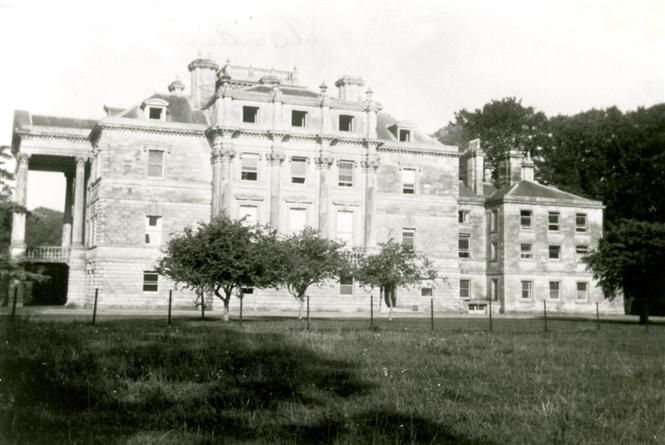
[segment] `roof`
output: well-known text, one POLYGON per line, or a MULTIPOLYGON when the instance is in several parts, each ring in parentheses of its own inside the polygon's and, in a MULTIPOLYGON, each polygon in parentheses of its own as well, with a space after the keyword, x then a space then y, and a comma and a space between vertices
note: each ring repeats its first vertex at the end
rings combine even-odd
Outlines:
MULTIPOLYGON (((156 93, 144 100, 146 101, 155 98, 165 100, 168 104, 168 110, 166 116, 166 121, 170 122, 189 123, 207 125, 207 119, 202 111, 193 109, 187 97, 174 94, 164 94, 156 93)), ((135 106, 124 112, 120 117, 131 118, 141 118, 143 113, 140 106, 135 106)))
POLYGON ((492 195, 488 197, 488 201, 496 201, 504 199, 526 199, 537 200, 541 199, 548 200, 554 200, 565 203, 582 203, 588 205, 600 205, 600 202, 566 192, 553 187, 537 183, 532 181, 523 180, 508 187, 505 187, 495 191, 492 195))
MULTIPOLYGON (((319 94, 313 91, 300 87, 292 87, 278 86, 276 87, 284 95, 290 96, 303 97, 313 97, 311 98, 319 97, 319 94)), ((243 90, 248 92, 268 94, 272 93, 274 88, 270 86, 264 85, 258 85, 252 86, 243 90)))
MULTIPOLYGON (((390 141, 398 141, 397 136, 390 131, 389 127, 401 121, 385 112, 379 112, 377 116, 377 135, 378 139, 390 141)), ((434 145, 443 146, 442 144, 429 136, 416 130, 412 130, 414 135, 413 139, 411 143, 416 144, 434 145)))
POLYGON ((61 128, 82 129, 92 129, 95 125, 97 121, 96 120, 42 115, 31 115, 28 111, 16 110, 14 114, 14 128, 22 128, 26 126, 37 126, 61 128))

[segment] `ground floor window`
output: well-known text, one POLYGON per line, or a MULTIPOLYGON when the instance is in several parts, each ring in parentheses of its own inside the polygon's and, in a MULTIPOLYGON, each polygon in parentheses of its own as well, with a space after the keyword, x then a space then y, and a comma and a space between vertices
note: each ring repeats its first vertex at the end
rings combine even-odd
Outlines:
POLYGON ((557 281, 550 281, 549 284, 549 298, 553 300, 557 300, 559 299, 560 291, 560 283, 557 281))
POLYGON ((586 282, 577 282, 577 292, 576 299, 579 301, 587 301, 588 297, 588 283, 586 282))
POLYGON ((143 292, 158 292, 158 273, 153 271, 144 271, 143 276, 143 292))
POLYGON ((522 281, 521 284, 521 298, 524 300, 530 300, 532 297, 532 281, 522 281))
POLYGON ((345 277, 340 277, 340 286, 339 291, 340 295, 353 295, 353 278, 349 276, 345 277))
POLYGON ((460 298, 465 299, 471 298, 470 297, 470 280, 468 279, 460 279, 460 298))

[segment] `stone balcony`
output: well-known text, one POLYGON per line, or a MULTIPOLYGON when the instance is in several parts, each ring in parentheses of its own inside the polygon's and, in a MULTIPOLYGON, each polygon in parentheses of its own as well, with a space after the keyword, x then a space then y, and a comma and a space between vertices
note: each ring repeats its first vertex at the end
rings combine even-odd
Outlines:
POLYGON ((52 246, 35 246, 33 247, 28 247, 25 252, 25 261, 30 262, 64 263, 69 263, 70 251, 70 247, 52 246))

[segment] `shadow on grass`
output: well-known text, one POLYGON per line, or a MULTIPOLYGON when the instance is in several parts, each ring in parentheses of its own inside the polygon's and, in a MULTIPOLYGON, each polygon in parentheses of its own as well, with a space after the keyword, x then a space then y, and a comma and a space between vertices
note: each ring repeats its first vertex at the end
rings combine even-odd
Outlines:
POLYGON ((320 354, 293 341, 293 334, 251 333, 223 326, 193 325, 167 330, 157 322, 133 320, 90 326, 82 323, 52 324, 17 322, 3 324, 0 333, 0 443, 77 443, 94 444, 122 443, 147 431, 197 431, 194 443, 207 443, 206 436, 262 443, 330 443, 341 440, 351 443, 474 443, 456 437, 442 426, 421 418, 372 410, 349 415, 330 416, 331 407, 343 399, 368 393, 374 386, 359 379, 357 363, 320 354), (299 416, 284 414, 285 409, 302 411, 306 406, 314 423, 303 425, 292 423, 299 416))

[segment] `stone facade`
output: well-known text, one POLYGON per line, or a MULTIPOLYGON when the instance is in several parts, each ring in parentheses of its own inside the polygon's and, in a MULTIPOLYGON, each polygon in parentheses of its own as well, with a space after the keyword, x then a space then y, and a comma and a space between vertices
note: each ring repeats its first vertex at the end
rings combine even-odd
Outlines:
MULTIPOLYGON (((433 260, 446 280, 399 291, 399 309, 428 311, 432 297, 437 311, 487 311, 490 295, 496 298, 493 310, 508 312, 539 311, 544 297, 555 311, 586 312, 594 310, 599 291, 575 254, 578 245, 593 249, 602 234, 602 204, 534 183, 531 162, 511 153, 500 167, 498 189, 487 183, 482 150, 477 140, 460 155, 457 147, 446 146, 421 133, 411 121, 400 121, 385 112, 359 77, 344 76, 335 83, 339 94, 330 96, 324 84, 316 92, 298 85, 295 72, 226 65, 220 68, 214 61, 199 59, 189 65, 192 92, 187 98, 182 82, 171 83, 168 94, 155 94, 130 109, 106 107, 107 117, 95 121, 39 116, 16 111, 13 151, 26 162, 19 163, 19 196, 24 202, 26 177, 20 168, 62 171, 68 178, 63 244, 70 269, 68 304, 88 306, 99 288, 101 306, 154 307, 166 305, 173 283, 152 273, 166 239, 185 227, 221 214, 270 224, 283 234, 311 225, 325 237, 343 239, 352 250, 371 251, 388 238, 409 243, 433 260), (520 227, 521 211, 532 211, 532 227, 520 227), (555 211, 559 217, 558 230, 548 230, 548 216, 555 211), (547 258, 550 244, 559 246, 559 260, 547 258), (521 258, 521 244, 531 244, 532 258, 521 258), (585 230, 581 232, 575 218, 585 215, 585 230), (577 283, 588 283, 583 301, 577 283), (523 292, 524 281, 532 284, 527 293, 523 292)), ((369 311, 370 292, 354 284, 350 292, 334 282, 310 290, 312 310, 369 311)), ((245 302, 245 309, 294 309, 298 304, 285 291, 257 290, 245 302)), ((24 251, 21 215, 16 215, 12 246, 16 256, 24 251)), ((195 296, 186 290, 174 291, 175 306, 193 307, 195 296)), ((602 304, 602 311, 618 311, 619 304, 602 304)))

